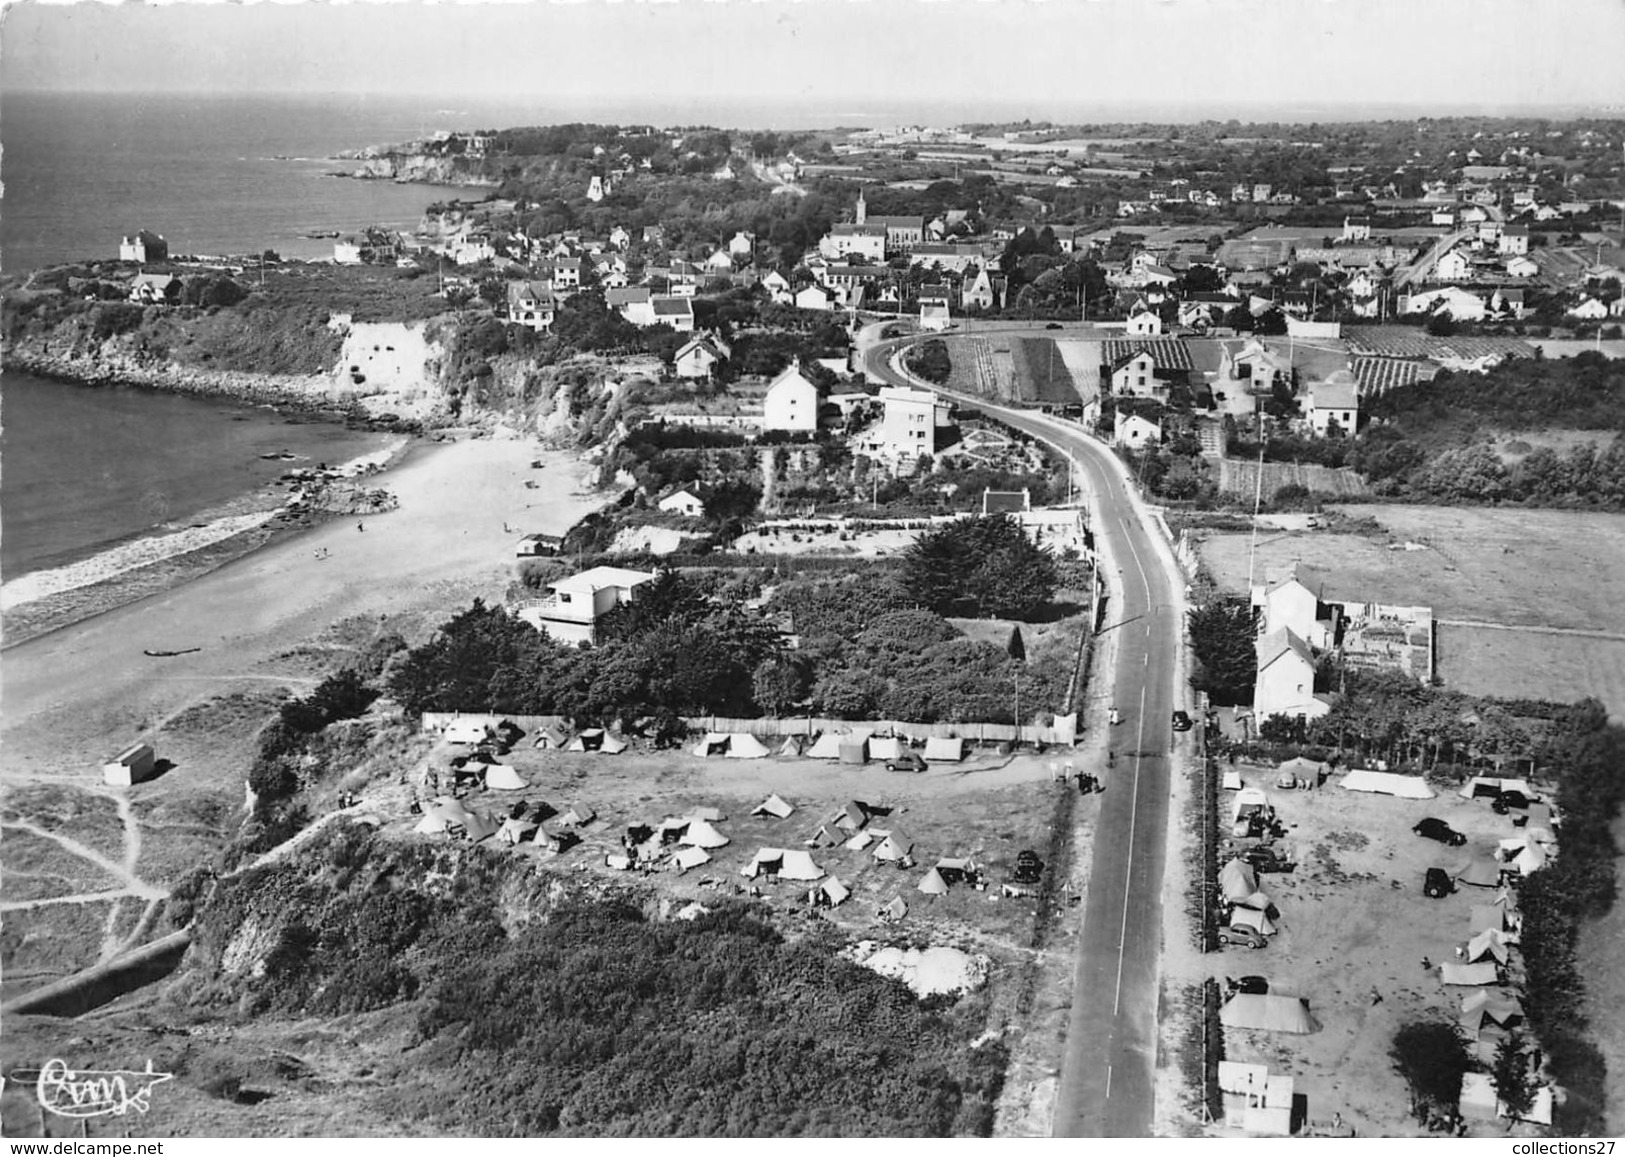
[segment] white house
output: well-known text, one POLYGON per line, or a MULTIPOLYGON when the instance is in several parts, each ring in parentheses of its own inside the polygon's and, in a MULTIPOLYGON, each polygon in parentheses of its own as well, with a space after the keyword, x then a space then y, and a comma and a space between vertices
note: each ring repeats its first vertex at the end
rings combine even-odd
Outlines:
POLYGON ((716 273, 724 273, 731 272, 733 267, 733 256, 728 248, 718 248, 709 255, 703 264, 707 270, 716 273))
POLYGON ((1113 434, 1113 445, 1136 447, 1147 445, 1157 445, 1161 443, 1162 432, 1160 424, 1136 414, 1118 411, 1115 418, 1113 434))
POLYGON ((1285 568, 1268 570, 1264 583, 1255 585, 1251 593, 1251 604, 1260 610, 1260 634, 1273 635, 1285 630, 1300 640, 1319 648, 1327 648, 1335 637, 1338 605, 1324 602, 1325 580, 1317 570, 1299 563, 1294 563, 1285 568))
POLYGON ((729 253, 734 257, 749 258, 753 255, 756 239, 754 234, 742 231, 738 231, 729 241, 727 247, 729 253))
POLYGON ((609 191, 609 183, 597 175, 590 178, 586 196, 588 200, 595 203, 602 201, 609 191))
POLYGON ((1468 255, 1460 249, 1453 249, 1439 258, 1434 267, 1433 276, 1439 280, 1451 281, 1466 279, 1471 273, 1472 265, 1468 255))
POLYGON ((1142 349, 1118 358, 1111 366, 1111 388, 1114 395, 1121 396, 1154 397, 1160 391, 1165 394, 1168 387, 1155 377, 1155 359, 1149 350, 1142 349))
POLYGON ((670 296, 655 296, 650 300, 655 324, 664 324, 681 333, 692 333, 695 325, 692 300, 689 296, 674 295, 670 296))
POLYGON ((631 235, 625 227, 617 225, 610 231, 608 238, 610 245, 619 250, 624 250, 628 248, 631 242, 631 235))
POLYGON ((940 285, 922 287, 919 298, 920 315, 919 319, 920 329, 929 332, 941 332, 951 327, 950 301, 947 288, 940 285))
POLYGON ((829 311, 834 308, 834 299, 832 294, 821 285, 811 284, 794 294, 793 301, 797 308, 809 310, 829 311))
POLYGON ((1574 307, 1566 311, 1567 316, 1584 320, 1601 320, 1609 315, 1608 307, 1598 298, 1588 296, 1574 307))
POLYGON ((757 282, 765 290, 773 301, 783 304, 789 303, 792 299, 790 282, 777 270, 771 270, 757 282))
POLYGON ((335 240, 333 247, 333 259, 335 264, 344 265, 358 265, 363 264, 362 245, 359 239, 352 237, 335 240))
POLYGON ((129 301, 145 304, 164 303, 169 301, 180 292, 181 284, 179 278, 166 274, 148 274, 142 273, 132 279, 129 295, 129 301))
POLYGON ((685 379, 709 379, 714 366, 727 358, 728 352, 725 346, 718 340, 709 336, 696 336, 680 347, 674 356, 673 363, 676 376, 685 379))
POLYGON ((1130 336, 1161 336, 1165 330, 1159 314, 1151 310, 1141 308, 1128 318, 1126 333, 1130 336))
POLYGON ((1259 639, 1257 644, 1258 670, 1254 693, 1254 718, 1261 723, 1268 718, 1279 716, 1308 719, 1323 716, 1330 711, 1330 703, 1314 694, 1315 661, 1307 644, 1289 629, 1281 628, 1259 639))
POLYGON ((538 281, 509 281, 507 285, 507 319, 510 324, 522 325, 539 332, 549 330, 554 321, 555 303, 550 283, 538 281))
POLYGON ((1310 388, 1308 405, 1309 421, 1315 436, 1326 437, 1333 421, 1344 435, 1351 436, 1356 432, 1358 417, 1358 384, 1353 374, 1346 370, 1337 370, 1324 380, 1313 383, 1310 388))
POLYGON ((1509 257, 1506 263, 1506 271, 1509 276, 1519 278, 1531 277, 1539 273, 1539 266, 1532 258, 1522 255, 1509 257))
POLYGON ((460 266, 474 265, 494 260, 497 254, 490 238, 481 236, 469 236, 455 241, 451 254, 453 261, 460 266))
POLYGON ((660 500, 657 505, 660 511, 691 518, 704 518, 706 513, 705 500, 696 487, 684 487, 673 492, 660 500))
POLYGON ((522 606, 517 616, 563 644, 595 643, 595 624, 601 617, 616 606, 633 602, 638 588, 656 578, 656 574, 613 567, 597 567, 549 584, 550 596, 522 606))
POLYGON ((144 230, 139 230, 135 235, 120 238, 119 260, 141 263, 162 262, 168 260, 168 246, 163 236, 144 230))
POLYGON ((653 308, 653 295, 647 287, 629 287, 618 289, 612 289, 605 292, 605 300, 608 307, 617 311, 627 320, 640 327, 646 327, 655 324, 655 316, 653 308))
POLYGON ((792 363, 776 377, 770 385, 764 399, 762 428, 766 431, 815 432, 818 427, 820 392, 817 386, 803 375, 798 366, 792 363))
POLYGON ((1405 313, 1435 313, 1448 312, 1452 319, 1460 321, 1474 321, 1483 319, 1487 313, 1485 301, 1479 296, 1456 287, 1448 287, 1402 298, 1400 312, 1405 313))
POLYGON ((931 391, 904 387, 883 387, 878 394, 883 408, 882 419, 870 444, 877 453, 902 461, 910 461, 936 452, 937 428, 951 424, 951 406, 931 391))

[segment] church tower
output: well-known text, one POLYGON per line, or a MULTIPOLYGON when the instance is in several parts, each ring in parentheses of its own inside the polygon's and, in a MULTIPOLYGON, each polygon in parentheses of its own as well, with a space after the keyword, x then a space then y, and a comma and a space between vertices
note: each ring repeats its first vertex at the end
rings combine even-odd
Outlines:
POLYGON ((861 189, 856 202, 855 217, 855 223, 862 226, 866 221, 866 203, 861 189))

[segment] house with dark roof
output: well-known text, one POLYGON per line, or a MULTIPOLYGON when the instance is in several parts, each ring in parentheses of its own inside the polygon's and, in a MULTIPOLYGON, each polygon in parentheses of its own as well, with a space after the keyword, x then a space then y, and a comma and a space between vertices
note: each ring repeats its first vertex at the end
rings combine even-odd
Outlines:
POLYGON ((728 347, 713 335, 702 335, 692 338, 675 352, 673 360, 674 371, 677 377, 687 379, 707 379, 711 376, 714 366, 728 359, 729 353, 728 347))
POLYGON ((555 302, 551 283, 543 281, 509 281, 506 287, 506 314, 508 323, 522 325, 540 333, 550 329, 555 317, 555 302))
POLYGON ((1258 723, 1276 716, 1304 719, 1318 718, 1328 713, 1331 705, 1328 699, 1314 693, 1315 659, 1307 643, 1286 627, 1258 639, 1257 648, 1258 671, 1254 691, 1253 712, 1258 723))
POLYGON ((655 324, 665 324, 678 332, 691 333, 694 328, 694 316, 692 298, 684 296, 655 296, 650 301, 655 324))

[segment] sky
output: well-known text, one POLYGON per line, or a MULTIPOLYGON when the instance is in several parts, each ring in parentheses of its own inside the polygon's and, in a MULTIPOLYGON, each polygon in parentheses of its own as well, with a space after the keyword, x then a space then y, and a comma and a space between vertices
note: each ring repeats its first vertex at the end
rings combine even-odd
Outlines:
POLYGON ((7 89, 141 92, 330 92, 578 99, 677 92, 714 99, 907 101, 987 99, 1004 107, 1024 101, 1127 104, 1142 96, 1212 107, 1216 116, 1241 107, 1403 105, 1425 116, 1431 108, 1589 106, 1625 116, 1625 4, 1618 0, 1047 0, 598 0, 485 3, 54 3, 14 0, 0 25, 0 85, 7 89))

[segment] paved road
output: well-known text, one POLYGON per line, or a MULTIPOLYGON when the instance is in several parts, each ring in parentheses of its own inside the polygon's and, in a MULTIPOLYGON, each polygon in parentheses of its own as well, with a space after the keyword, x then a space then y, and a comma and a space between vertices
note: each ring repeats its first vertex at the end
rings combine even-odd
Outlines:
MULTIPOLYGON (((1162 886, 1170 789, 1171 712, 1188 698, 1175 684, 1180 625, 1172 583, 1118 460, 1100 443, 1053 419, 968 398, 985 414, 1050 443, 1075 458, 1084 487, 1093 494, 1095 543, 1106 557, 1112 596, 1105 628, 1117 633, 1117 669, 1113 676, 1115 702, 1123 719, 1114 729, 1115 767, 1107 768, 1078 960, 1073 1003, 1054 1123, 1055 1136, 1150 1136, 1152 1123, 1162 886)), ((865 352, 866 368, 894 384, 909 384, 888 367, 887 358, 903 341, 877 344, 865 352)))
POLYGON ((1426 279, 1440 259, 1455 246, 1476 234, 1476 228, 1466 229, 1442 236, 1418 259, 1395 275, 1394 284, 1395 289, 1402 289, 1407 287, 1413 282, 1426 279))

